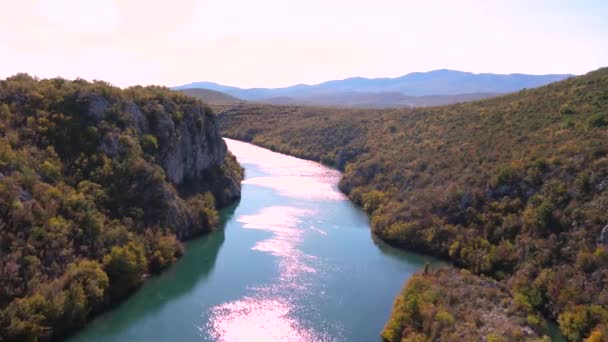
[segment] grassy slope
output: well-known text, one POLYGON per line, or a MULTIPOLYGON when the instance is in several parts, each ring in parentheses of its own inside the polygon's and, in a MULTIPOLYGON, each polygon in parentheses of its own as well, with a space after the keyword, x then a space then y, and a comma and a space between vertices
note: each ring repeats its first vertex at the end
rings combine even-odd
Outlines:
MULTIPOLYGON (((532 325, 544 317, 559 321, 561 330, 572 340, 580 339, 595 330, 596 337, 608 321, 608 267, 607 247, 598 240, 608 221, 608 128, 608 69, 600 69, 587 75, 506 96, 475 102, 441 107, 389 110, 326 109, 284 106, 246 106, 227 111, 220 117, 225 136, 248 141, 283 152, 336 165, 345 170, 340 187, 370 214, 374 233, 394 245, 442 256, 475 273, 490 276, 507 285, 522 312, 529 314, 532 325)), ((402 332, 420 331, 405 324, 402 332)), ((456 277, 449 286, 463 286, 456 277)))

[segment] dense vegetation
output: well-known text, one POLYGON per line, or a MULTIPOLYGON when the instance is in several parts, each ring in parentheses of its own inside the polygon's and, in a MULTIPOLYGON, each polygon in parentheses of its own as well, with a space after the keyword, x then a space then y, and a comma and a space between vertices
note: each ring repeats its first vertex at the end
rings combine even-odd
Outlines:
POLYGON ((446 268, 431 272, 426 271, 409 279, 405 288, 395 301, 393 312, 382 333, 382 338, 387 341, 402 341, 402 336, 406 335, 405 341, 436 341, 439 337, 443 341, 479 341, 483 335, 489 341, 550 341, 542 338, 528 325, 539 325, 539 319, 518 309, 518 304, 510 295, 506 287, 495 280, 484 277, 473 276, 469 271, 464 270, 458 271, 452 268, 446 268))
POLYGON ((0 82, 0 341, 36 341, 61 337, 82 326, 87 320, 136 288, 148 274, 160 272, 184 252, 180 239, 210 231, 218 222, 215 200, 226 202, 237 196, 242 171, 219 137, 213 113, 198 100, 158 87, 119 89, 102 82, 70 81, 62 79, 38 80, 26 75, 18 75, 0 82), (174 155, 183 139, 198 135, 207 142, 206 151, 223 160, 210 162, 207 168, 191 168, 173 163, 169 156, 174 155), (198 175, 203 193, 179 194, 177 182, 171 182, 169 175, 175 179, 187 171, 198 175), (186 131, 185 123, 196 122, 186 131))
MULTIPOLYGON (((493 99, 442 107, 389 110, 326 109, 284 106, 239 106, 223 113, 220 118, 223 131, 229 137, 247 141, 279 151, 335 165, 344 170, 340 188, 369 213, 374 233, 395 246, 441 256, 477 275, 490 277, 507 286, 520 313, 528 318, 524 324, 540 332, 545 328, 544 318, 558 322, 561 331, 570 341, 607 339, 608 324, 608 69, 600 69, 587 75, 493 99)), ((409 338, 430 341, 434 330, 423 329, 407 320, 403 320, 384 337, 391 341, 409 338)), ((433 287, 460 287, 463 277, 430 277, 425 282, 440 278, 433 287)), ((415 279, 404 291, 411 291, 415 279)), ((431 326, 425 320, 421 326, 431 326)))

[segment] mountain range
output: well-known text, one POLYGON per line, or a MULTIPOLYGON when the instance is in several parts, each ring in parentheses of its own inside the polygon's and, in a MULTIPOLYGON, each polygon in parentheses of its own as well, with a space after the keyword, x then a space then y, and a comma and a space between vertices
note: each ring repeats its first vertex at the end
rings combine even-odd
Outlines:
POLYGON ((550 74, 544 75, 475 73, 443 69, 433 71, 411 73, 395 78, 372 78, 354 77, 341 80, 334 80, 314 85, 301 84, 280 88, 241 88, 223 85, 211 82, 196 82, 172 88, 178 90, 198 88, 218 91, 243 100, 279 104, 298 104, 332 106, 371 107, 391 107, 441 105, 480 99, 517 91, 527 88, 534 88, 571 77, 571 74, 550 74))

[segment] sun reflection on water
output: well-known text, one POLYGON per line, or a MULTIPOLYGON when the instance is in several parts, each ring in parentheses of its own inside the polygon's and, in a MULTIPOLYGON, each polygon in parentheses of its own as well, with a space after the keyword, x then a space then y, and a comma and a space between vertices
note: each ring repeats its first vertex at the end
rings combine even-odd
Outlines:
POLYGON ((243 183, 271 188, 278 191, 283 195, 291 197, 312 200, 345 200, 345 196, 335 187, 340 177, 340 173, 316 163, 280 154, 242 142, 231 140, 227 140, 231 151, 237 156, 239 163, 244 164, 254 164, 270 175, 262 177, 247 178, 243 183))
MULTIPOLYGON (((269 233, 269 237, 255 243, 250 249, 277 257, 278 277, 269 284, 246 289, 250 295, 212 307, 208 312, 209 318, 201 333, 210 335, 215 340, 228 342, 237 341, 339 341, 342 335, 339 323, 325 322, 315 327, 303 321, 299 314, 316 310, 307 305, 307 296, 313 291, 325 292, 310 288, 314 282, 306 277, 314 276, 324 262, 315 256, 304 253, 300 247, 306 233, 313 233, 323 236, 328 233, 318 227, 303 227, 302 218, 315 215, 314 210, 282 205, 267 207, 254 214, 241 216, 237 219, 244 229, 258 230, 269 233)), ((344 196, 334 187, 340 174, 336 171, 326 168, 315 163, 273 153, 248 144, 234 141, 228 141, 231 151, 238 149, 239 162, 243 164, 255 163, 268 175, 246 179, 244 183, 270 188, 278 191, 285 196, 306 200, 344 200, 344 196)))
POLYGON ((246 297, 240 300, 220 305, 213 308, 212 318, 209 324, 211 328, 211 336, 219 341, 266 341, 270 342, 277 341, 291 342, 316 341, 329 341, 329 338, 304 327, 295 319, 291 317, 292 305, 287 302, 276 299, 263 299, 246 297))
POLYGON ((207 325, 207 330, 212 337, 220 341, 315 341, 330 340, 328 337, 301 324, 294 316, 297 305, 292 298, 294 294, 306 292, 308 283, 302 279, 302 274, 315 273, 316 269, 307 263, 317 258, 301 251, 298 247, 306 230, 298 229, 299 217, 312 214, 312 211, 286 206, 275 206, 266 208, 254 215, 244 215, 238 218, 245 229, 254 229, 271 233, 270 237, 258 242, 251 249, 270 254, 278 258, 279 276, 276 283, 269 286, 249 289, 254 295, 239 300, 222 304, 211 309, 210 319, 207 325))
POLYGON ((313 273, 317 270, 306 264, 307 260, 315 259, 314 256, 305 254, 298 249, 298 245, 301 241, 305 231, 297 227, 300 222, 298 217, 315 214, 311 211, 292 207, 275 206, 263 209, 259 214, 242 216, 237 220, 242 223, 244 228, 260 230, 272 233, 272 236, 255 244, 251 249, 268 253, 279 258, 280 273, 281 279, 288 280, 292 280, 297 278, 298 273, 305 272, 313 273))
POLYGON ((313 200, 342 200, 345 198, 343 194, 335 189, 332 183, 327 183, 316 177, 310 176, 275 176, 271 177, 256 177, 245 180, 242 184, 248 184, 271 188, 278 191, 283 195, 291 197, 313 200))

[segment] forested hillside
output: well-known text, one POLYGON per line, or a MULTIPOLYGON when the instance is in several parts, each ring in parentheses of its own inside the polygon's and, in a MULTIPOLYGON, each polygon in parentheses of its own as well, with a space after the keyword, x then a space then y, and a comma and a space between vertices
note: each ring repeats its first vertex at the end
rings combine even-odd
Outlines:
POLYGON ((216 118, 209 108, 196 99, 159 87, 135 87, 123 90, 101 82, 69 81, 62 79, 40 80, 21 74, 0 82, 0 341, 32 341, 58 338, 80 327, 93 315, 100 312, 135 289, 148 274, 161 271, 181 255, 183 248, 180 240, 211 231, 218 223, 217 205, 227 204, 239 196, 242 170, 227 149, 217 129, 216 118))
MULTIPOLYGON (((220 121, 226 136, 247 141, 279 151, 332 164, 344 170, 340 188, 370 214, 373 232, 394 246, 438 255, 475 274, 493 278, 507 288, 493 301, 482 301, 485 305, 491 303, 501 310, 516 310, 523 319, 520 324, 543 334, 546 330, 545 318, 557 322, 563 334, 571 341, 608 339, 608 69, 604 68, 588 74, 539 88, 492 99, 442 107, 389 110, 324 109, 286 106, 240 106, 222 114, 220 121), (515 305, 506 305, 500 296, 509 296, 515 305)), ((441 294, 451 289, 471 287, 470 276, 445 277, 440 273, 417 276, 424 280, 412 280, 400 296, 383 336, 387 340, 445 340, 518 339, 512 332, 488 336, 481 327, 492 318, 482 314, 469 330, 457 325, 467 323, 450 317, 473 317, 462 310, 476 310, 462 303, 467 297, 452 296, 446 302, 441 294), (457 334, 468 330, 468 337, 457 334), (425 285, 420 291, 416 290, 421 282, 425 285)))

